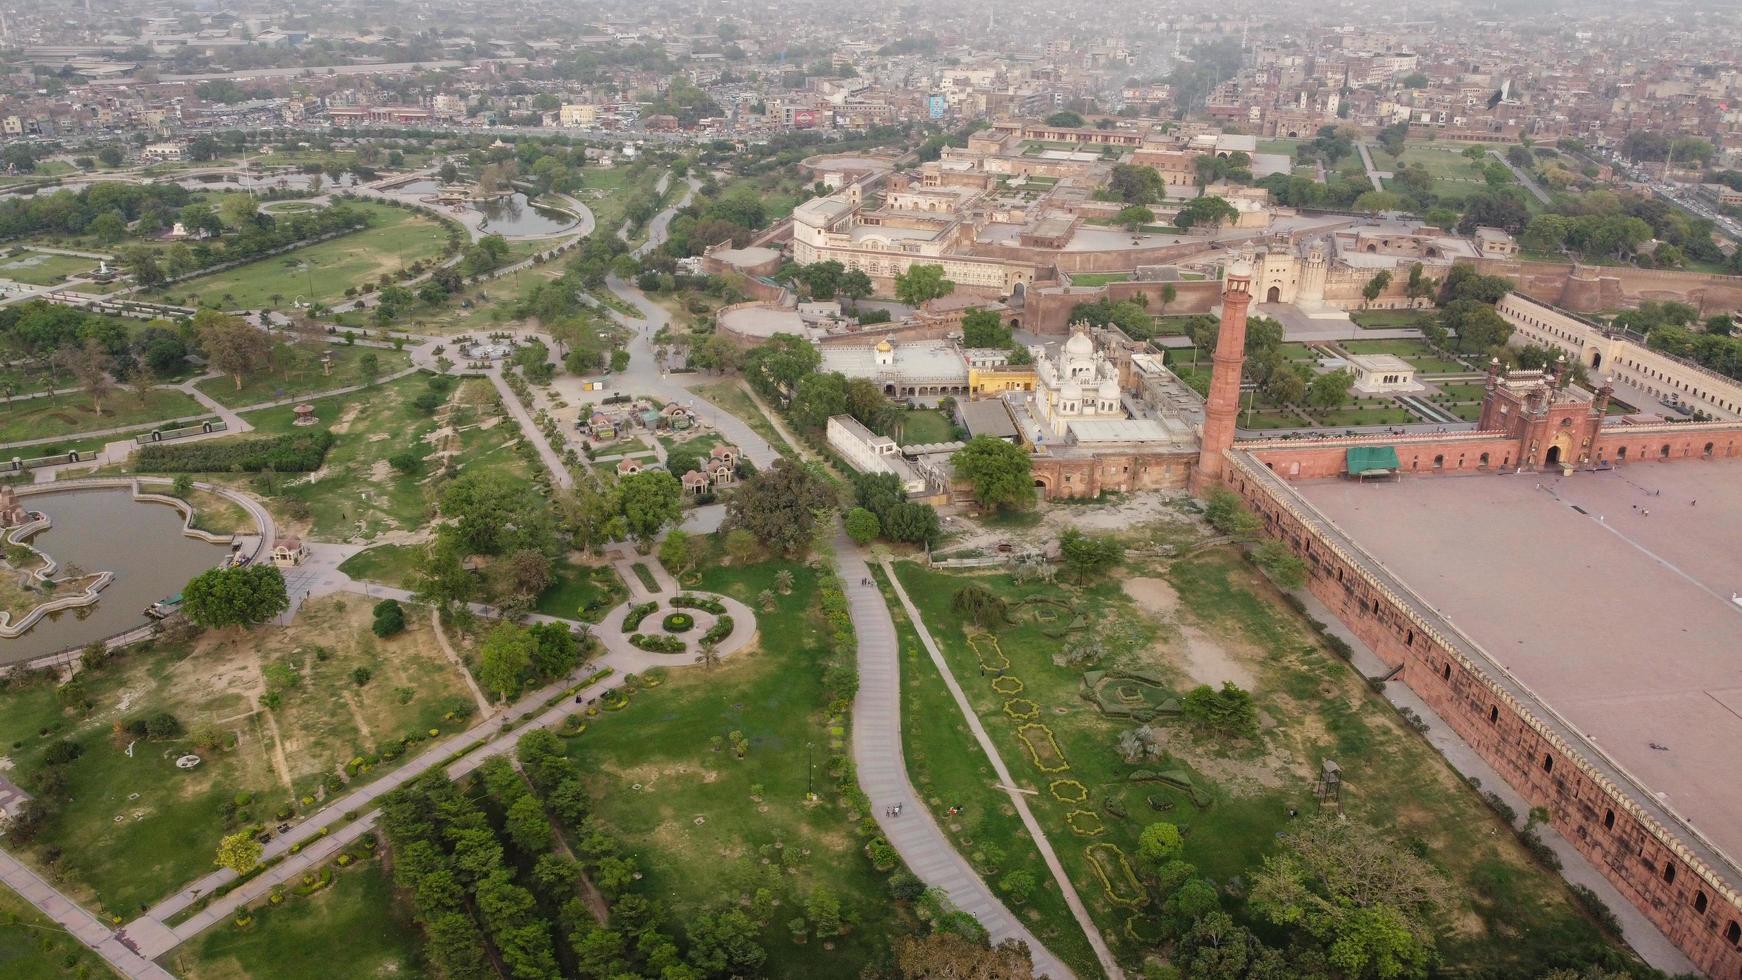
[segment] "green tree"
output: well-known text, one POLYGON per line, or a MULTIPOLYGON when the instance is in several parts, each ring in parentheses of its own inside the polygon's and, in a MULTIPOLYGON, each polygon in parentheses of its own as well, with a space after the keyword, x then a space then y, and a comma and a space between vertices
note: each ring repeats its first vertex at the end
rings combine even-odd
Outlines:
POLYGON ((269 565, 210 569, 195 577, 183 589, 182 611, 192 623, 206 628, 245 627, 265 622, 286 611, 289 605, 283 574, 277 567, 269 565))
POLYGON ((818 518, 835 504, 834 495, 825 480, 808 466, 782 457, 770 468, 753 475, 728 500, 725 528, 747 530, 766 548, 790 557, 801 556, 811 543, 818 518))
POLYGON ((913 264, 906 272, 896 274, 895 278, 896 296, 903 303, 917 307, 931 300, 940 298, 953 292, 956 284, 945 277, 942 264, 913 264))
POLYGON ((1048 126, 1062 128, 1081 128, 1085 124, 1082 116, 1076 112, 1068 110, 1063 110, 1051 114, 1045 118, 1045 122, 1048 126))
POLYGON ((965 312, 962 320, 963 336, 963 346, 970 348, 1008 348, 1012 341, 1011 331, 1004 325, 1000 316, 992 310, 975 307, 965 312))
POLYGON ((981 507, 1000 511, 1026 508, 1033 500, 1032 463, 1026 451, 1011 443, 992 437, 980 436, 974 438, 952 456, 952 463, 956 471, 972 484, 975 497, 981 507))
POLYGON ((846 532, 853 541, 860 545, 867 545, 878 536, 881 530, 877 515, 862 507, 854 507, 846 513, 843 521, 846 532))
POLYGON ((1129 205, 1151 205, 1164 200, 1166 186, 1159 173, 1154 167, 1128 164, 1115 164, 1108 180, 1108 191, 1115 199, 1129 205))
POLYGON ((1218 228, 1237 219, 1238 211, 1223 198, 1215 196, 1202 196, 1193 199, 1181 208, 1175 218, 1174 224, 1183 229, 1198 227, 1218 228))
POLYGON ((1124 547, 1114 535, 1088 535, 1075 528, 1069 528, 1061 535, 1060 542, 1061 555, 1065 566, 1079 583, 1085 582, 1091 577, 1109 570, 1123 559, 1124 547))
POLYGON ((663 529, 679 520, 681 516, 682 487, 679 481, 665 470, 648 469, 625 478, 619 484, 623 514, 628 532, 645 550, 663 529))
POLYGON ((443 489, 440 500, 441 512, 451 520, 450 531, 469 554, 496 555, 523 549, 551 551, 555 540, 550 503, 533 484, 516 478, 499 469, 473 469, 463 472, 443 489))
POLYGON ((1219 690, 1201 684, 1181 698, 1181 711, 1186 720, 1200 731, 1229 737, 1252 738, 1258 734, 1257 710, 1250 694, 1231 682, 1225 682, 1219 690))
POLYGON ((1148 825, 1140 832, 1136 855, 1136 859, 1141 866, 1153 873, 1179 857, 1183 850, 1183 838, 1177 826, 1171 822, 1159 821, 1148 825))
POLYGON ((821 363, 821 355, 813 343, 796 335, 779 333, 744 356, 744 375, 762 394, 771 395, 793 392, 802 379, 816 372, 821 363))
POLYGON ((1008 623, 1008 608, 1006 602, 989 588, 976 583, 971 583, 956 590, 952 597, 952 610, 983 630, 1008 623))
POLYGON ((1005 894, 1013 904, 1018 906, 1026 904, 1038 887, 1038 880, 1033 871, 1026 869, 1016 869, 1004 874, 998 883, 999 890, 1005 894))
POLYGON ((239 876, 246 875, 258 867, 263 853, 263 845, 255 839, 253 832, 248 829, 228 835, 221 839, 216 855, 215 862, 216 866, 230 870, 239 876))
POLYGON ((659 562, 675 575, 680 577, 686 574, 694 567, 702 552, 702 544, 696 537, 680 529, 672 529, 661 542, 658 551, 659 562))
POLYGON ((538 799, 528 792, 509 805, 505 815, 505 828, 508 838, 523 854, 534 855, 544 853, 550 849, 551 826, 538 799))
POLYGON ((486 635, 480 647, 479 679, 482 685, 502 700, 508 700, 519 692, 523 678, 531 667, 536 640, 528 630, 514 623, 500 622, 486 635))
POLYGON ((1371 303, 1381 295, 1390 284, 1393 274, 1388 270, 1381 270, 1369 279, 1362 288, 1362 295, 1365 303, 1371 303))
POLYGON ((852 307, 856 309, 859 301, 869 297, 874 294, 874 285, 868 274, 859 269, 849 269, 842 274, 837 290, 840 296, 851 301, 852 307))
POLYGON ((1119 211, 1115 218, 1118 224, 1134 234, 1138 232, 1142 227, 1155 222, 1155 213, 1149 208, 1142 205, 1129 205, 1119 211))
POLYGON ((376 604, 373 610, 372 630, 376 636, 387 638, 404 631, 407 626, 403 606, 396 599, 387 599, 376 604))
POLYGON ((1335 409, 1345 403, 1354 380, 1353 374, 1346 370, 1336 370, 1315 377, 1308 386, 1306 401, 1310 406, 1323 410, 1335 409))

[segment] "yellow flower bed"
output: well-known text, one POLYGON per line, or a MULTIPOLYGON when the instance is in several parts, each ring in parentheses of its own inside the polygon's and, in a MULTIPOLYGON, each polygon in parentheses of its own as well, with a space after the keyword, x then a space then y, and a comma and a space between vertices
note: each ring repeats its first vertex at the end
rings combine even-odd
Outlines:
POLYGON ((1094 812, 1080 809, 1071 811, 1066 817, 1066 823, 1077 835, 1089 837, 1097 836, 1105 832, 1105 825, 1101 818, 1094 812))
POLYGON ((1006 714, 1014 720, 1023 721, 1028 721, 1038 717, 1040 713, 1038 705, 1026 698, 1015 698, 1005 702, 1003 709, 1006 714))
POLYGON ((1068 771, 1070 767, 1068 760, 1050 728, 1044 724, 1031 722, 1018 728, 1015 733, 1028 752, 1032 763, 1039 772, 1048 773, 1068 771))
POLYGON ((1124 852, 1115 844, 1100 842, 1088 846, 1085 852, 1109 899, 1116 904, 1134 907, 1138 907, 1147 903, 1148 897, 1136 877, 1124 852))
POLYGON ((968 645, 983 667, 990 670, 1003 670, 1009 668, 1010 662, 1001 649, 995 636, 982 633, 968 635, 968 645))
POLYGON ((1020 694, 1025 688, 1024 682, 1015 676, 1006 675, 992 679, 991 686, 995 692, 1007 697, 1011 697, 1020 694))
POLYGON ((1053 796, 1061 802, 1079 804, 1087 801, 1089 794, 1087 787, 1079 781, 1069 778, 1054 780, 1049 784, 1049 789, 1053 796))

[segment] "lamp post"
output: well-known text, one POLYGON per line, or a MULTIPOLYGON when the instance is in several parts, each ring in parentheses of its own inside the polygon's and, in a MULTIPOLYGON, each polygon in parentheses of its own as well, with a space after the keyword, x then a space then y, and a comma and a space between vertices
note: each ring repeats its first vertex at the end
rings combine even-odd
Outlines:
POLYGON ((812 742, 807 740, 806 745, 806 797, 807 801, 812 798, 813 794, 812 783, 812 767, 811 754, 812 742))

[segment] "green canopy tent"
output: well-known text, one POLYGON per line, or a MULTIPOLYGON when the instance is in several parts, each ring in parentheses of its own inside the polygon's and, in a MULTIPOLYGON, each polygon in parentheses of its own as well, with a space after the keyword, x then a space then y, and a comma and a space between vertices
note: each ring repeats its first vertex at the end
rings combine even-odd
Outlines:
POLYGON ((1399 476, 1401 467, 1398 455, 1394 447, 1386 446, 1349 447, 1346 451, 1346 469, 1349 476, 1363 481, 1370 476, 1399 476))

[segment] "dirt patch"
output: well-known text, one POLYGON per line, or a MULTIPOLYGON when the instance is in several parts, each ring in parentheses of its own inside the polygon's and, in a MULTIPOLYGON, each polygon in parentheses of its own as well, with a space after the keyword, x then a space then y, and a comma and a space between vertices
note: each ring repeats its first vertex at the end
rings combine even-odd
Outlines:
POLYGON ((390 478, 392 471, 391 465, 385 460, 376 460, 372 465, 370 471, 370 477, 371 481, 379 483, 385 482, 390 478))
POLYGON ((1191 679, 1198 683, 1218 687, 1225 681, 1230 681, 1249 691, 1255 687, 1257 681, 1250 669, 1230 655, 1221 644, 1201 629, 1190 625, 1181 627, 1184 650, 1184 661, 1181 665, 1191 679))
POLYGON ((1138 577, 1124 580, 1121 587, 1144 613, 1166 620, 1172 620, 1178 608, 1180 600, 1178 594, 1171 584, 1164 579, 1147 577, 1138 577))
POLYGON ((328 429, 335 435, 344 434, 348 432, 362 408, 362 403, 351 403, 345 410, 340 419, 332 424, 328 429))

